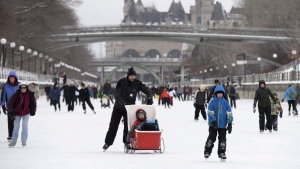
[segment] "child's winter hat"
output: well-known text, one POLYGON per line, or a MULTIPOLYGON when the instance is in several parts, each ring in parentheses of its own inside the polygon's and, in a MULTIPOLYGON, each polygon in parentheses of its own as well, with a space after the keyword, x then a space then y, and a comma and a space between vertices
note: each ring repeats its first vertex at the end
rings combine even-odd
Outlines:
POLYGON ((201 91, 204 91, 205 89, 205 87, 202 83, 199 88, 200 88, 201 91))
POLYGON ((272 92, 272 94, 277 96, 277 93, 276 92, 272 92))
POLYGON ((145 121, 147 119, 147 115, 145 111, 146 110, 144 110, 140 108, 138 110, 137 108, 136 115, 136 119, 140 121, 145 121), (140 116, 140 114, 143 114, 143 117, 140 116))

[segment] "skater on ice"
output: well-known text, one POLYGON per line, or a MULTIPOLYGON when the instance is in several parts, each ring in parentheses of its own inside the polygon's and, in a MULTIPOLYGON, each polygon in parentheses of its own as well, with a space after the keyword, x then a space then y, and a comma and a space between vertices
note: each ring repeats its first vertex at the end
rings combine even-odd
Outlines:
POLYGON ((296 102, 297 92, 293 89, 291 85, 288 85, 288 89, 285 91, 282 101, 283 103, 286 97, 288 101, 288 107, 289 105, 288 109, 289 113, 288 114, 290 117, 291 113, 291 106, 292 104, 293 111, 293 115, 296 116, 298 115, 298 112, 296 106, 296 102))
POLYGON ((194 97, 194 103, 195 111, 194 120, 197 121, 199 120, 199 116, 200 110, 202 116, 205 121, 207 120, 205 108, 207 107, 206 102, 207 98, 207 94, 205 90, 205 86, 202 84, 201 84, 198 90, 195 92, 194 97))
POLYGON ((10 148, 15 146, 18 139, 19 131, 21 121, 22 119, 22 123, 21 142, 23 147, 27 145, 26 144, 28 136, 28 124, 29 118, 30 116, 34 116, 36 112, 36 102, 35 98, 34 93, 29 90, 27 82, 21 82, 21 83, 18 90, 13 94, 9 100, 7 109, 9 117, 14 121, 14 128, 11 142, 9 144, 10 148))
POLYGON ((272 93, 274 96, 276 100, 276 101, 275 105, 272 99, 270 99, 271 103, 271 108, 272 122, 272 126, 274 131, 278 131, 278 115, 279 115, 281 119, 282 117, 282 115, 283 111, 281 106, 280 101, 277 97, 277 93, 276 92, 272 92, 272 93))
POLYGON ((211 155, 217 135, 219 134, 218 139, 219 140, 218 145, 218 156, 222 161, 226 159, 226 153, 225 155, 226 149, 226 132, 227 130, 229 135, 232 131, 232 127, 233 117, 231 108, 227 100, 224 99, 225 91, 223 87, 224 86, 218 85, 215 87, 214 94, 215 96, 211 101, 208 106, 208 117, 209 131, 209 135, 205 144, 204 157, 207 159, 211 155))
POLYGON ((266 128, 271 132, 272 132, 272 126, 271 107, 271 103, 269 97, 269 95, 275 104, 276 102, 275 98, 273 95, 270 89, 266 87, 265 81, 264 80, 260 80, 259 83, 259 88, 256 90, 255 95, 253 107, 253 111, 255 114, 256 110, 256 105, 258 101, 259 120, 259 128, 261 133, 264 132, 265 126, 265 114, 266 116, 267 124, 266 128))
POLYGON ((123 138, 123 142, 126 146, 127 142, 126 137, 127 137, 128 131, 127 112, 125 108, 125 105, 135 105, 136 97, 138 92, 141 91, 147 95, 147 105, 152 105, 153 101, 150 89, 144 85, 141 81, 136 79, 136 72, 133 67, 129 68, 127 73, 127 77, 120 79, 117 83, 115 97, 115 102, 108 130, 105 139, 105 143, 102 150, 106 151, 113 143, 116 136, 120 121, 123 116, 124 122, 123 138))

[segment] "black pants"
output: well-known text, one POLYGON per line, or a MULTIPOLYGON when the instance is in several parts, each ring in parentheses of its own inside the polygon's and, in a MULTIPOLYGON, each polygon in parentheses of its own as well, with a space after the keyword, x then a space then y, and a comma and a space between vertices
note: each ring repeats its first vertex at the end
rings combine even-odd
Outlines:
POLYGON ((177 94, 179 101, 181 100, 179 99, 183 100, 182 94, 177 94))
POLYGON ((57 109, 56 105, 58 104, 58 108, 60 109, 61 105, 60 106, 60 101, 58 100, 52 100, 52 106, 53 104, 56 112, 57 109))
POLYGON ((69 101, 68 107, 68 111, 74 111, 74 99, 73 99, 69 101))
MULTIPOLYGON (((277 130, 278 128, 278 115, 271 115, 272 120, 272 124, 273 130, 277 130)), ((267 127, 267 124, 266 125, 267 127)))
POLYGON ((11 139, 13 131, 14 127, 14 120, 11 119, 10 116, 7 115, 8 127, 8 137, 10 137, 11 139))
POLYGON ((232 108, 234 104, 234 108, 236 108, 236 100, 235 96, 230 96, 230 104, 231 108, 232 108))
POLYGON ((187 96, 186 98, 187 94, 185 92, 184 95, 184 100, 187 100, 187 96))
POLYGON ((83 110, 86 110, 86 108, 85 101, 91 109, 94 110, 93 104, 92 106, 89 96, 88 98, 82 99, 82 104, 83 110))
POLYGON ((114 107, 113 110, 111 117, 111 118, 108 131, 106 135, 105 142, 106 144, 111 145, 112 145, 116 136, 118 129, 121 118, 123 117, 124 121, 123 139, 123 141, 124 145, 127 141, 126 139, 128 132, 127 111, 125 110, 121 110, 117 108, 114 107))
POLYGON ((162 106, 163 104, 166 108, 166 103, 169 108, 169 100, 170 102, 169 98, 162 98, 162 106))
POLYGON ((290 113, 291 105, 292 105, 294 111, 297 112, 298 112, 296 107, 295 100, 288 100, 288 104, 289 108, 288 109, 290 113))
POLYGON ((218 147, 218 154, 227 152, 226 151, 226 128, 219 128, 218 132, 217 130, 216 132, 213 127, 209 127, 209 135, 206 142, 205 147, 205 153, 207 153, 211 154, 212 150, 214 146, 214 142, 216 141, 217 134, 219 134, 218 139, 219 140, 218 147))
POLYGON ((272 130, 272 121, 271 112, 271 108, 270 106, 264 107, 259 106, 258 108, 259 114, 259 126, 260 130, 264 130, 265 126, 265 114, 266 116, 266 122, 267 120, 266 124, 267 124, 266 126, 268 130, 272 130))
POLYGON ((199 114, 201 110, 201 114, 204 120, 208 119, 207 118, 205 109, 204 105, 198 105, 196 104, 195 110, 195 114, 194 119, 198 119, 197 120, 199 119, 199 114))

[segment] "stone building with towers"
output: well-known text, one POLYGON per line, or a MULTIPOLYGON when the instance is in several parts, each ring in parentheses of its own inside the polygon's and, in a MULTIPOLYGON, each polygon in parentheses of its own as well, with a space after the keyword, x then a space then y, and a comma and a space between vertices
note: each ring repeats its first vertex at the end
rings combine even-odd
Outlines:
MULTIPOLYGON (((123 11, 124 17, 121 24, 124 25, 145 25, 149 26, 154 25, 179 26, 202 27, 211 28, 241 26, 243 25, 239 15, 234 13, 227 13, 220 2, 214 3, 214 0, 195 0, 194 6, 190 6, 190 12, 185 11, 180 0, 176 2, 173 0, 168 11, 158 11, 155 6, 144 6, 142 0, 124 0, 124 4, 123 11)), ((120 42, 106 42, 106 58, 119 57, 131 57, 164 58, 179 58, 187 56, 183 54, 188 53, 189 47, 191 50, 194 46, 185 45, 181 43, 158 41, 160 42, 146 41, 126 41, 120 42)))

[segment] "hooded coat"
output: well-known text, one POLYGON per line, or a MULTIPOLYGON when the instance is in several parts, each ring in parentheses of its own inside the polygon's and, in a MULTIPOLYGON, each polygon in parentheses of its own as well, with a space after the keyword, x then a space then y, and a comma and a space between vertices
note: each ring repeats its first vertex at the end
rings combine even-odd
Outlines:
POLYGON ((208 106, 208 124, 212 127, 213 127, 212 122, 216 121, 218 126, 218 128, 226 128, 227 124, 233 122, 233 116, 231 108, 227 100, 225 100, 224 95, 225 95, 225 91, 223 87, 224 86, 219 85, 215 87, 214 93, 215 97, 211 100, 208 106), (223 97, 222 98, 218 98, 217 96, 217 92, 221 92, 223 93, 223 97))
POLYGON ((18 84, 18 78, 15 72, 13 71, 11 71, 8 76, 7 81, 4 85, 2 89, 1 98, 1 105, 4 106, 6 105, 4 104, 7 104, 12 95, 19 89, 18 84), (9 80, 10 75, 11 76, 14 76, 16 79, 14 84, 11 84, 9 80))
POLYGON ((285 92, 283 97, 283 101, 286 97, 288 101, 291 100, 296 100, 297 93, 290 85, 287 90, 285 92), (291 91, 292 92, 295 94, 295 98, 291 98, 290 95, 291 91))
POLYGON ((273 102, 276 102, 275 98, 272 93, 270 89, 266 87, 265 81, 264 80, 260 80, 259 83, 259 87, 256 91, 255 93, 254 104, 253 106, 256 107, 257 100, 258 102, 258 106, 260 107, 264 107, 271 106, 271 102, 270 101, 269 96, 272 98, 273 102), (263 88, 260 87, 260 84, 263 83, 265 84, 265 87, 263 88))

